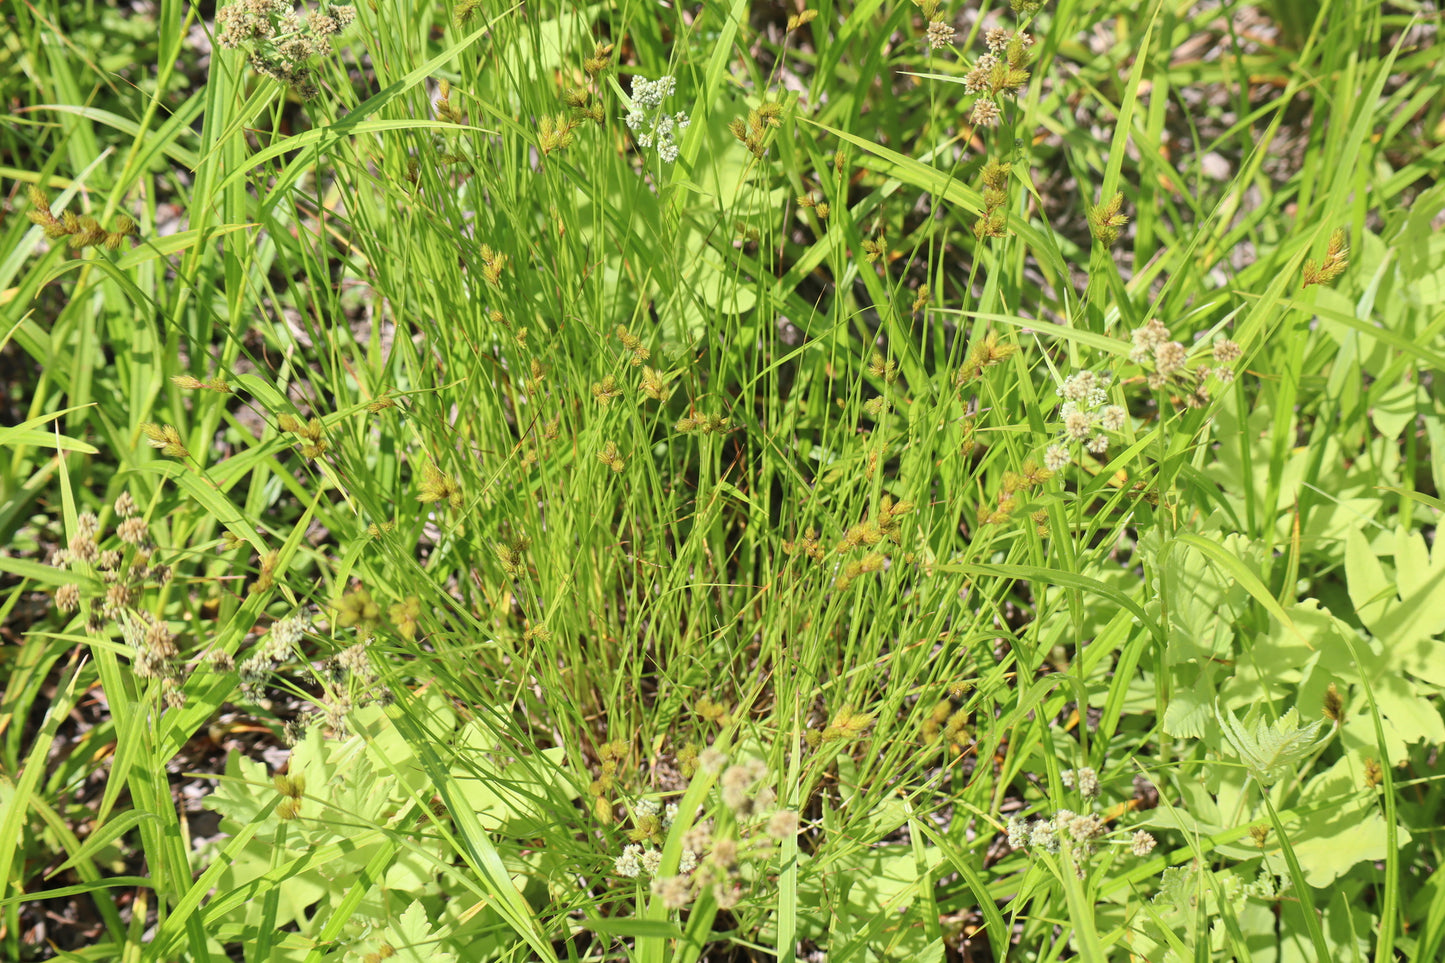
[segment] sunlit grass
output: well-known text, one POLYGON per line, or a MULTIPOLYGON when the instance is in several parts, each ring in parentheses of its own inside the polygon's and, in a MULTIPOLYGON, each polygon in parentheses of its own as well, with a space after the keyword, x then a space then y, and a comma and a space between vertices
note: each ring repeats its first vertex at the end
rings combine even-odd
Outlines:
POLYGON ((1275 35, 1193 7, 823 5, 792 21, 739 2, 686 8, 363 5, 303 72, 273 44, 258 76, 243 49, 201 49, 197 11, 163 0, 145 32, 110 8, 49 3, 9 10, 0 92, 23 107, 0 135, 10 209, 0 226, 0 307, 14 379, 0 480, 8 618, 27 634, 6 663, 0 735, 7 804, 0 832, 5 958, 38 958, 27 921, 37 900, 82 897, 100 923, 56 942, 101 958, 380 959, 385 947, 439 958, 699 959, 823 949, 836 958, 1179 959, 1433 959, 1445 935, 1436 897, 1440 656, 1428 620, 1439 480, 1440 245, 1441 81, 1433 35, 1389 5, 1347 5, 1315 23, 1284 3, 1275 35), (1318 720, 1333 697, 1322 735, 1261 789, 1222 730, 1259 733, 1290 711, 1318 720), (177 772, 206 768, 222 836, 201 841, 209 816, 172 800, 177 772), (296 745, 279 777, 259 753, 296 745))

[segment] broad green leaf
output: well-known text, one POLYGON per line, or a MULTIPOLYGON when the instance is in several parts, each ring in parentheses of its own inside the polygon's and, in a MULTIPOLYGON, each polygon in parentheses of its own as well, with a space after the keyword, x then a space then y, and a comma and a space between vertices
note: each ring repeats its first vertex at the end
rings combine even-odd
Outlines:
MULTIPOLYGON (((1301 791, 1299 808, 1319 807, 1297 820, 1286 820, 1285 824, 1295 853, 1310 885, 1317 888, 1329 886, 1361 862, 1382 860, 1385 856, 1386 831, 1383 817, 1372 793, 1366 793, 1354 774, 1355 767, 1348 759, 1342 759, 1307 783, 1301 791)), ((1411 837, 1401 827, 1399 842, 1403 847, 1411 837)), ((1281 862, 1276 868, 1282 873, 1285 868, 1281 862)))
POLYGON ((1401 381, 1377 394, 1372 393, 1371 420, 1382 436, 1389 439, 1398 439, 1406 426, 1415 421, 1418 411, 1428 404, 1428 399, 1422 387, 1414 382, 1401 381))

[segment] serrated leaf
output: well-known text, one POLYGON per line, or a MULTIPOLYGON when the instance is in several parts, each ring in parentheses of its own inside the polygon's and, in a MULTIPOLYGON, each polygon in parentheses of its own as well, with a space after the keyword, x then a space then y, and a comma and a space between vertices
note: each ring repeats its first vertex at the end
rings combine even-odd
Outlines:
POLYGON ((225 778, 220 780, 214 790, 202 799, 202 807, 218 812, 222 818, 222 831, 234 834, 235 826, 252 824, 260 819, 262 811, 275 801, 276 793, 271 783, 265 764, 233 751, 226 760, 225 778))
POLYGON ((1323 719, 1301 727, 1297 711, 1293 706, 1272 724, 1261 718, 1258 707, 1252 710, 1241 723, 1230 711, 1216 704, 1215 710, 1225 739, 1260 785, 1267 788, 1308 757, 1329 734, 1320 735, 1323 719))
POLYGON ((394 953, 388 957, 397 963, 456 963, 457 955, 443 948, 441 936, 432 925, 420 901, 413 901, 401 914, 388 924, 378 940, 378 945, 385 943, 394 953))

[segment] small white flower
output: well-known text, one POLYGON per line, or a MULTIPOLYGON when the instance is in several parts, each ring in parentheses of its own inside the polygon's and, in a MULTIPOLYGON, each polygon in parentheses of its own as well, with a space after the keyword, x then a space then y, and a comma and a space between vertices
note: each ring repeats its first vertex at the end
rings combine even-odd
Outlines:
POLYGON ((1069 376, 1057 389, 1057 393, 1065 399, 1076 403, 1085 400, 1096 387, 1096 378, 1092 371, 1081 371, 1069 376))
POLYGON ((1053 823, 1045 820, 1039 820, 1034 822, 1030 830, 1029 845, 1036 848, 1040 848, 1051 853, 1056 853, 1059 849, 1059 841, 1053 823))
POLYGON ((1100 816, 1093 814, 1076 814, 1071 817, 1063 828, 1074 840, 1086 843, 1098 838, 1105 831, 1106 825, 1100 816))
POLYGON ((1121 405, 1109 405, 1103 409, 1100 423, 1102 428, 1107 431, 1117 431, 1123 428, 1127 418, 1127 411, 1121 405))
POLYGON ((642 847, 633 843, 624 848, 622 855, 617 858, 614 865, 615 872, 620 876, 627 877, 636 877, 640 875, 642 869, 640 859, 642 852, 642 847))
POLYGON ((727 765, 728 759, 726 754, 714 748, 710 747, 701 752, 698 757, 698 767, 707 773, 715 775, 722 771, 723 767, 727 765))
POLYGON ((1082 441, 1087 438, 1093 429, 1094 420, 1092 416, 1081 411, 1074 411, 1067 414, 1063 421, 1065 434, 1073 440, 1082 441))
POLYGON ((1052 472, 1058 472, 1070 463, 1071 457, 1066 447, 1059 444, 1049 445, 1045 452, 1044 459, 1045 467, 1052 472))

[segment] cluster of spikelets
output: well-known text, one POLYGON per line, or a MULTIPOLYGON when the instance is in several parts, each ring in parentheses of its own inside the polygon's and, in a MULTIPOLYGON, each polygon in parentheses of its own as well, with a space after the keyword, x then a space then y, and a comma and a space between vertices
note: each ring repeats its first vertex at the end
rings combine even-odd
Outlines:
POLYGON ((678 419, 674 425, 674 430, 682 434, 697 433, 709 434, 726 432, 731 429, 732 423, 731 418, 717 414, 691 413, 678 419))
POLYGON ((966 751, 971 741, 968 726, 971 717, 967 707, 958 704, 972 687, 972 681, 964 680, 949 685, 946 696, 938 701, 923 721, 921 734, 925 745, 942 748, 951 753, 957 754, 966 751))
POLYGON ((622 473, 626 467, 626 460, 615 441, 608 440, 596 453, 598 460, 609 468, 615 473, 622 473))
POLYGON ((318 459, 329 450, 330 446, 325 436, 324 426, 321 420, 314 417, 304 422, 288 412, 278 417, 278 427, 282 432, 296 436, 301 454, 308 459, 318 459))
POLYGON ((1015 354, 1018 349, 1018 345, 1001 342, 997 332, 989 331, 981 338, 975 339, 971 344, 964 364, 954 376, 954 387, 961 387, 982 377, 985 370, 1002 363, 1015 354))
POLYGON ((45 192, 37 186, 32 185, 26 190, 32 207, 26 212, 29 220, 40 227, 47 238, 57 240, 64 238, 72 249, 79 250, 89 247, 102 246, 109 250, 118 250, 127 238, 138 233, 138 227, 132 219, 125 215, 118 215, 114 220, 110 229, 104 228, 94 217, 87 215, 78 215, 66 210, 58 219, 51 211, 49 199, 45 192))
MULTIPOLYGON (((977 513, 978 522, 983 525, 1000 525, 1009 522, 1019 509, 1025 495, 1030 491, 1040 487, 1054 475, 1054 471, 1031 458, 1025 460, 1018 471, 1008 470, 1004 472, 1001 485, 993 505, 986 503, 981 504, 977 513)), ((1047 512, 1041 510, 1032 513, 1031 517, 1037 526, 1040 534, 1047 534, 1047 512)))
POLYGON ((615 329, 615 333, 626 351, 631 355, 630 364, 635 367, 640 366, 650 358, 651 352, 645 345, 640 337, 633 333, 625 326, 618 324, 615 329))
POLYGON ((747 119, 735 118, 729 122, 728 129, 739 142, 756 158, 761 158, 766 154, 768 132, 781 126, 782 106, 777 102, 765 101, 756 108, 750 110, 747 119))
POLYGON ((590 782, 591 809, 596 819, 605 825, 611 824, 614 818, 611 794, 619 787, 619 775, 622 765, 628 758, 629 744, 619 740, 601 744, 597 749, 598 767, 598 775, 590 782))
MULTIPOLYGON (((593 54, 583 61, 583 70, 587 77, 587 86, 570 86, 562 93, 562 101, 568 110, 554 115, 544 115, 539 119, 538 147, 544 155, 570 147, 574 141, 577 129, 588 123, 599 125, 605 124, 606 112, 595 86, 598 76, 610 66, 613 44, 600 42, 595 45, 593 54)), ((675 116, 671 123, 676 124, 675 116)))
POLYGON ((876 714, 862 711, 849 704, 843 704, 822 727, 809 727, 803 731, 804 743, 812 749, 830 743, 854 743, 866 738, 877 719, 876 714))
POLYGON ((981 170, 983 209, 974 226, 974 232, 977 239, 1007 237, 1007 192, 1010 174, 1010 165, 1004 162, 988 161, 981 170))
MULTIPOLYGON (((1068 847, 1080 879, 1086 874, 1088 860, 1109 837, 1129 835, 1116 841, 1119 845, 1128 845, 1132 854, 1141 858, 1151 854, 1156 844, 1155 838, 1146 831, 1109 830, 1107 820, 1096 813, 1076 813, 1067 809, 1058 809, 1050 817, 1031 820, 1015 817, 1009 819, 1005 828, 1010 846, 1016 849, 1031 848, 1055 854, 1068 847)), ((1075 789, 1084 800, 1092 802, 1098 798, 1101 789, 1097 771, 1087 766, 1061 773, 1064 788, 1075 789)))
POLYGON ((1313 259, 1307 260, 1303 266, 1301 287, 1331 283, 1348 267, 1348 249, 1346 235, 1344 229, 1336 229, 1331 235, 1324 258, 1318 262, 1313 259))
MULTIPOLYGON (((797 195, 796 202, 801 209, 812 209, 820 222, 827 220, 831 212, 831 206, 827 201, 818 199, 811 192, 797 195)), ((756 243, 760 237, 760 232, 755 228, 739 222, 737 226, 739 236, 749 243, 756 243)))
MULTIPOLYGON (((839 591, 849 588, 859 576, 882 570, 888 558, 878 547, 886 540, 901 545, 901 519, 913 511, 914 504, 905 500, 895 501, 891 495, 883 495, 880 501, 879 510, 875 516, 851 526, 833 549, 835 555, 842 556, 857 549, 865 550, 865 555, 845 563, 834 584, 839 591)), ((815 562, 823 562, 827 553, 815 528, 807 527, 797 540, 785 540, 782 544, 783 552, 789 556, 801 555, 815 562)))
POLYGON ((416 639, 422 607, 418 596, 407 596, 387 607, 383 615, 382 604, 373 598, 369 590, 362 584, 343 595, 335 604, 336 614, 334 623, 337 628, 356 629, 363 637, 370 637, 384 626, 395 629, 396 633, 408 640, 416 639))
POLYGON ((927 23, 925 34, 927 45, 932 50, 942 49, 953 44, 956 38, 956 30, 944 17, 940 10, 940 0, 913 0, 914 4, 919 7, 922 14, 927 23))
MULTIPOLYGON (((1001 28, 994 28, 986 32, 985 39, 989 52, 974 65, 968 76, 968 93, 988 92, 992 96, 1015 91, 1026 83, 1029 75, 1024 66, 1026 62, 1025 53, 1033 41, 1026 33, 1011 34, 1001 28), (1010 46, 1017 39, 1018 49, 1010 46), (1004 69, 994 70, 1001 63, 1004 69)), ((952 46, 956 39, 956 30, 941 11, 941 0, 913 0, 927 23, 924 34, 927 45, 932 51, 952 46)), ((1016 15, 1031 15, 1042 3, 1015 1, 1013 8, 1016 15)), ((972 122, 991 124, 997 120, 996 110, 989 119, 982 121, 976 119, 972 122)))
POLYGON ((1128 222, 1128 218, 1122 211, 1124 196, 1121 192, 1117 192, 1110 200, 1100 205, 1090 207, 1087 213, 1092 236, 1102 244, 1110 244, 1118 240, 1122 229, 1128 222))
MULTIPOLYGON (((756 158, 761 159, 766 153, 769 132, 782 126, 781 116, 784 108, 781 103, 764 101, 756 108, 750 109, 746 119, 736 117, 728 123, 729 132, 756 158)), ((790 34, 813 21, 818 15, 817 10, 805 9, 796 14, 790 15, 786 23, 786 32, 790 34)), ((820 218, 827 219, 827 205, 821 205, 820 218)), ((813 206, 809 203, 803 206, 813 206)))
POLYGON ((1028 52, 1034 42, 1029 34, 1021 31, 1011 32, 1001 27, 994 27, 985 32, 985 41, 988 51, 977 60, 965 76, 964 86, 967 93, 979 95, 970 113, 970 123, 976 127, 991 127, 997 125, 1001 117, 1000 98, 1014 95, 1029 81, 1028 52))
POLYGON ((419 488, 418 500, 423 503, 439 502, 459 510, 465 502, 465 497, 462 489, 453 475, 443 471, 434 464, 428 463, 423 468, 419 488))
MULTIPOLYGON (((248 702, 258 705, 265 700, 267 688, 272 676, 295 658, 300 644, 311 627, 309 614, 302 612, 274 621, 251 655, 236 667, 239 674, 241 697, 248 702)), ((226 668, 224 657, 218 657, 222 668, 226 668)))
POLYGON ((292 88, 303 99, 313 99, 319 92, 310 62, 313 58, 328 55, 332 48, 332 38, 347 28, 356 19, 356 8, 349 4, 335 4, 323 0, 316 9, 302 15, 297 13, 290 0, 241 0, 221 9, 216 16, 219 44, 228 49, 244 48, 250 54, 250 63, 253 69, 292 88))
POLYGON ((144 607, 148 591, 161 589, 172 580, 172 567, 157 560, 157 550, 147 521, 141 516, 131 495, 124 491, 113 504, 115 546, 103 549, 99 518, 92 512, 81 512, 67 547, 52 558, 52 566, 75 573, 78 581, 60 586, 54 597, 55 606, 63 612, 82 611, 87 632, 98 637, 108 634, 109 628, 118 628, 130 651, 134 669, 140 678, 160 680, 167 704, 180 707, 185 701, 181 687, 186 669, 177 643, 166 621, 144 607))
POLYGON ((625 878, 650 877, 650 889, 668 908, 681 909, 708 892, 721 910, 732 909, 746 897, 748 883, 760 875, 760 868, 776 854, 778 843, 798 833, 800 823, 797 812, 778 808, 776 792, 768 785, 769 768, 756 758, 729 766, 725 754, 709 748, 699 755, 697 765, 709 772, 720 773, 717 784, 718 818, 700 821, 684 833, 677 873, 660 877, 663 843, 678 814, 676 803, 664 806, 650 799, 639 800, 632 808, 633 829, 629 832, 629 842, 614 862, 614 873, 625 878))

